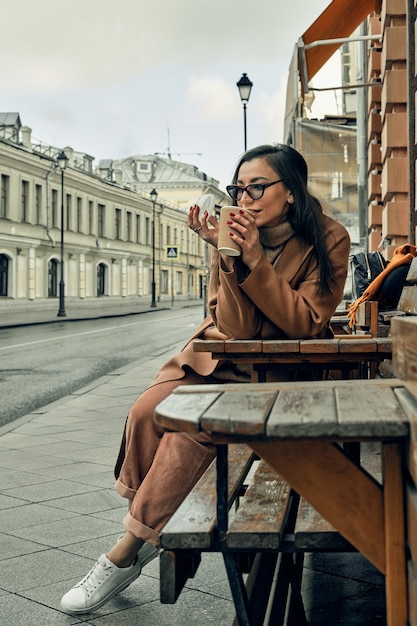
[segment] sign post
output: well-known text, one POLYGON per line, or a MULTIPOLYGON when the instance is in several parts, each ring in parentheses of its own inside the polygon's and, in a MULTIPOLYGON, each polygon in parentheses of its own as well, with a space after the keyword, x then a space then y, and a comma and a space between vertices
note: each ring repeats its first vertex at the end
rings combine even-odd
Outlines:
POLYGON ((165 248, 165 256, 166 260, 171 260, 171 306, 175 305, 174 304, 174 270, 173 263, 174 259, 179 259, 179 246, 174 246, 166 245, 165 248))

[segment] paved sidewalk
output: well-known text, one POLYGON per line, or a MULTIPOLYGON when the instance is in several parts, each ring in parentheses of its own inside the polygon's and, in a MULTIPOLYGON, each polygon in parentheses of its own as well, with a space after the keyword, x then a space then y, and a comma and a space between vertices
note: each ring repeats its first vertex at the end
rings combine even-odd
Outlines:
MULTIPOLYGON (((176 605, 162 605, 159 601, 158 559, 149 564, 137 581, 94 614, 76 617, 66 615, 60 608, 60 597, 89 570, 100 554, 108 550, 123 530, 122 521, 126 511, 125 503, 113 489, 113 467, 126 414, 130 406, 170 354, 157 356, 147 367, 132 364, 103 377, 73 394, 34 412, 0 429, 0 623, 4 626, 36 626, 86 624, 97 626, 203 626, 207 624, 232 624, 234 613, 224 567, 218 555, 204 555, 196 579, 190 580, 176 605)), ((303 587, 304 600, 310 624, 356 626, 367 624, 374 626, 385 624, 383 577, 357 554, 307 556, 303 587)))
POLYGON ((107 301, 95 301, 91 303, 79 300, 68 302, 65 307, 66 317, 57 317, 58 305, 54 300, 54 307, 41 305, 36 302, 26 304, 18 309, 12 310, 0 307, 0 328, 25 326, 37 324, 71 322, 87 319, 94 319, 126 316, 175 308, 201 307, 203 316, 203 301, 196 298, 192 299, 178 298, 173 302, 169 299, 158 302, 156 307, 152 308, 150 298, 143 299, 122 299, 110 305, 107 301))

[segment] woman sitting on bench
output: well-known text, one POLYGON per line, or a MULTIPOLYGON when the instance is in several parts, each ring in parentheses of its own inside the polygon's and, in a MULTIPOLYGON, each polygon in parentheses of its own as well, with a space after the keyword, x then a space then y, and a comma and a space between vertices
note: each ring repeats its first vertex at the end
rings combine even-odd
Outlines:
MULTIPOLYGON (((229 235, 241 247, 241 257, 226 256, 217 252, 218 223, 216 218, 205 213, 199 219, 199 207, 191 206, 188 217, 189 227, 213 248, 208 299, 210 313, 193 335, 183 350, 164 365, 149 388, 139 397, 129 412, 115 471, 117 492, 128 500, 129 511, 124 520, 126 532, 107 553, 102 555, 82 581, 62 597, 61 606, 66 612, 78 614, 94 611, 137 578, 146 564, 158 554, 159 532, 214 458, 215 449, 206 434, 191 436, 184 433, 163 433, 153 422, 154 408, 179 385, 221 382, 246 382, 250 380, 247 368, 213 360, 210 353, 195 353, 192 349, 192 339, 225 339, 324 338, 333 336, 329 322, 343 296, 350 246, 348 233, 342 225, 324 214, 319 201, 310 194, 307 187, 308 173, 305 159, 292 147, 277 144, 257 147, 245 153, 237 166, 232 185, 226 187, 236 209, 228 223, 234 232, 229 235)), ((284 370, 279 380, 288 380, 288 373, 284 370)))

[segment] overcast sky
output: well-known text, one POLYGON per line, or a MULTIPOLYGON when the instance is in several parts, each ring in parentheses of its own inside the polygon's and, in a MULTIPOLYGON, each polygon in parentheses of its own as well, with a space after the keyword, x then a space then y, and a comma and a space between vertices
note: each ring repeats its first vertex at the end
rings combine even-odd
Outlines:
MULTIPOLYGON (((243 148, 243 111, 236 83, 245 71, 254 84, 247 109, 248 147, 264 143, 282 141, 286 86, 290 61, 296 41, 329 4, 330 0, 123 0, 72 0, 68 2, 53 0, 3 0, 1 13, 0 64, 0 112, 20 112, 22 124, 32 128, 32 137, 59 148, 69 146, 95 157, 95 166, 101 158, 121 158, 135 154, 166 153, 169 149, 173 158, 194 164, 224 185, 228 183, 243 148)), ((314 116, 335 112, 332 100, 323 105, 318 97, 312 109, 314 116)))

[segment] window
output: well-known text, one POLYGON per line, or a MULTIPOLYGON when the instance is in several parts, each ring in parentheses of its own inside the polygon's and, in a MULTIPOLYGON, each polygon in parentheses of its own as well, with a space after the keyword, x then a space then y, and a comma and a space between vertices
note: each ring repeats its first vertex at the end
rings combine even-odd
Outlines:
POLYGON ((140 233, 141 227, 141 217, 138 213, 136 216, 136 243, 140 243, 141 239, 140 233))
POLYGON ((8 296, 8 270, 9 260, 7 256, 3 254, 0 254, 0 296, 8 296))
POLYGON ((1 190, 0 213, 0 218, 4 218, 4 219, 8 218, 9 212, 9 185, 10 179, 8 175, 1 175, 1 190))
POLYGON ((94 205, 93 201, 90 200, 88 203, 88 209, 89 229, 89 234, 94 234, 94 205))
POLYGON ((58 261, 55 259, 51 259, 48 264, 48 297, 57 297, 58 293, 58 261))
POLYGON ((334 199, 339 199, 343 198, 343 173, 341 172, 334 172, 332 179, 331 194, 331 198, 334 199))
POLYGON ((23 180, 21 186, 21 222, 28 222, 28 216, 29 206, 28 202, 29 198, 29 182, 23 180))
POLYGON ((35 218, 36 224, 41 224, 42 220, 42 186, 36 183, 35 188, 35 218))
POLYGON ((171 229, 169 225, 167 225, 166 232, 167 245, 169 245, 171 242, 171 229))
POLYGON ((183 292, 182 284, 183 280, 183 273, 181 272, 176 272, 176 293, 178 294, 182 294, 183 292))
POLYGON ((77 232, 82 232, 82 199, 81 197, 77 197, 77 232))
POLYGON ((57 227, 58 225, 58 192, 55 188, 52 191, 52 227, 57 227))
POLYGON ((161 289, 160 289, 162 294, 168 294, 169 284, 169 279, 168 270, 161 270, 161 289))
POLYGON ((68 231, 73 230, 72 227, 72 197, 69 193, 66 196, 66 228, 68 231))
POLYGON ((131 212, 127 212, 126 215, 127 220, 126 225, 126 237, 127 241, 132 241, 132 214, 131 212))
POLYGON ((106 270, 106 266, 102 263, 100 263, 97 267, 97 296, 101 296, 105 295, 105 288, 106 270))
POLYGON ((115 228, 114 235, 115 239, 121 239, 121 209, 116 208, 115 211, 115 228))
POLYGON ((105 228, 105 205, 99 204, 98 205, 98 231, 97 235, 102 237, 104 236, 105 228))
POLYGON ((150 220, 147 216, 146 218, 145 225, 145 242, 148 246, 150 242, 150 220))

